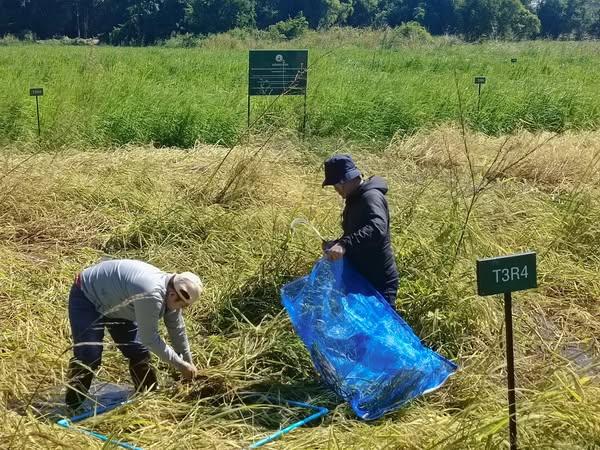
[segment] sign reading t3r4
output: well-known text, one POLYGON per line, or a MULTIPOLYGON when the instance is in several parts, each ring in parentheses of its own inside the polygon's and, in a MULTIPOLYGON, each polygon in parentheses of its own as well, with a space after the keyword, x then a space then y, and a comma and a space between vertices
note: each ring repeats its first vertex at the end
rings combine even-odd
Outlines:
POLYGON ((484 296, 498 294, 504 294, 505 323, 506 331, 507 377, 509 412, 509 427, 510 449, 517 450, 517 420, 513 336, 512 307, 512 292, 533 288, 537 287, 536 254, 531 252, 484 259, 478 259, 476 267, 478 294, 484 296))
POLYGON ((478 295, 483 296, 512 292, 529 289, 537 287, 536 256, 534 252, 523 253, 500 257, 481 259, 477 259, 477 279, 478 295))

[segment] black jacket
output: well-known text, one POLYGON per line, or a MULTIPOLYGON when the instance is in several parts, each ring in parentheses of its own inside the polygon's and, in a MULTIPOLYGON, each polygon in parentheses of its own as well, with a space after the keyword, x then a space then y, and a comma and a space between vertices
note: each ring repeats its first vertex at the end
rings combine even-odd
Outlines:
POLYGON ((393 306, 395 302, 398 286, 398 274, 390 239, 390 220, 388 206, 385 195, 389 189, 383 177, 374 176, 363 182, 357 190, 346 199, 342 223, 344 235, 338 242, 346 249, 345 255, 352 264, 386 299, 393 306))

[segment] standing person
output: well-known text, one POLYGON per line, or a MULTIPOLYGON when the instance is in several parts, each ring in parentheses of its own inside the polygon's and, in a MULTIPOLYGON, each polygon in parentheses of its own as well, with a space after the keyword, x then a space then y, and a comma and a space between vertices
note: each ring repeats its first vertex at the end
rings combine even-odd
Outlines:
POLYGON ((94 371, 100 367, 102 354, 104 331, 106 327, 123 355, 129 360, 129 370, 136 390, 157 388, 157 375, 150 364, 150 352, 180 371, 184 378, 193 378, 198 371, 193 363, 182 314, 182 310, 198 300, 203 288, 200 278, 192 273, 170 274, 142 261, 122 259, 103 261, 82 271, 77 275, 70 292, 68 309, 73 341, 74 358, 70 360, 65 403, 74 410, 81 406, 86 397, 94 376, 94 371), (173 348, 166 344, 160 336, 158 329, 160 319, 164 320, 173 348))
POLYGON ((327 242, 322 246, 327 259, 335 260, 345 257, 351 262, 354 268, 366 278, 387 301, 394 308, 399 278, 390 238, 390 219, 388 205, 385 195, 388 190, 387 182, 376 175, 364 181, 361 174, 350 155, 342 154, 327 159, 324 164, 325 179, 322 186, 332 185, 340 196, 346 200, 342 218, 343 236, 338 240, 327 242))

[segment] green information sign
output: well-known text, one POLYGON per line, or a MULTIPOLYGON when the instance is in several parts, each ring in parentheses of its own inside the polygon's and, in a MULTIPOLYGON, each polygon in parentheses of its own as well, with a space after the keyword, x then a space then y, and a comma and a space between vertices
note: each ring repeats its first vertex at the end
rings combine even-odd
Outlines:
POLYGON ((43 88, 31 88, 30 91, 30 96, 43 96, 43 88))
POLYGON ((248 96, 272 95, 306 95, 308 59, 308 50, 249 50, 249 67, 248 96))
POLYGON ((486 82, 486 77, 482 76, 479 76, 474 78, 474 83, 477 84, 485 84, 486 82))
POLYGON ((477 260, 477 279, 478 295, 483 296, 505 293, 523 290, 537 287, 536 256, 535 252, 529 252, 501 257, 482 259, 477 260))

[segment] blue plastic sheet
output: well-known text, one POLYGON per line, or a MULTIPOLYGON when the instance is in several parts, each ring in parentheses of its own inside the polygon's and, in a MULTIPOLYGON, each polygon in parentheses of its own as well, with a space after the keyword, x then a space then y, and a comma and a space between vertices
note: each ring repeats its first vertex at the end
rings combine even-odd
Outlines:
POLYGON ((281 290, 282 301, 290 317, 294 328, 308 349, 315 367, 324 382, 348 402, 358 417, 367 420, 376 419, 400 406, 415 397, 439 388, 457 368, 455 364, 423 345, 413 331, 374 288, 343 259, 333 262, 321 259, 316 264, 310 274, 285 285, 281 290))

